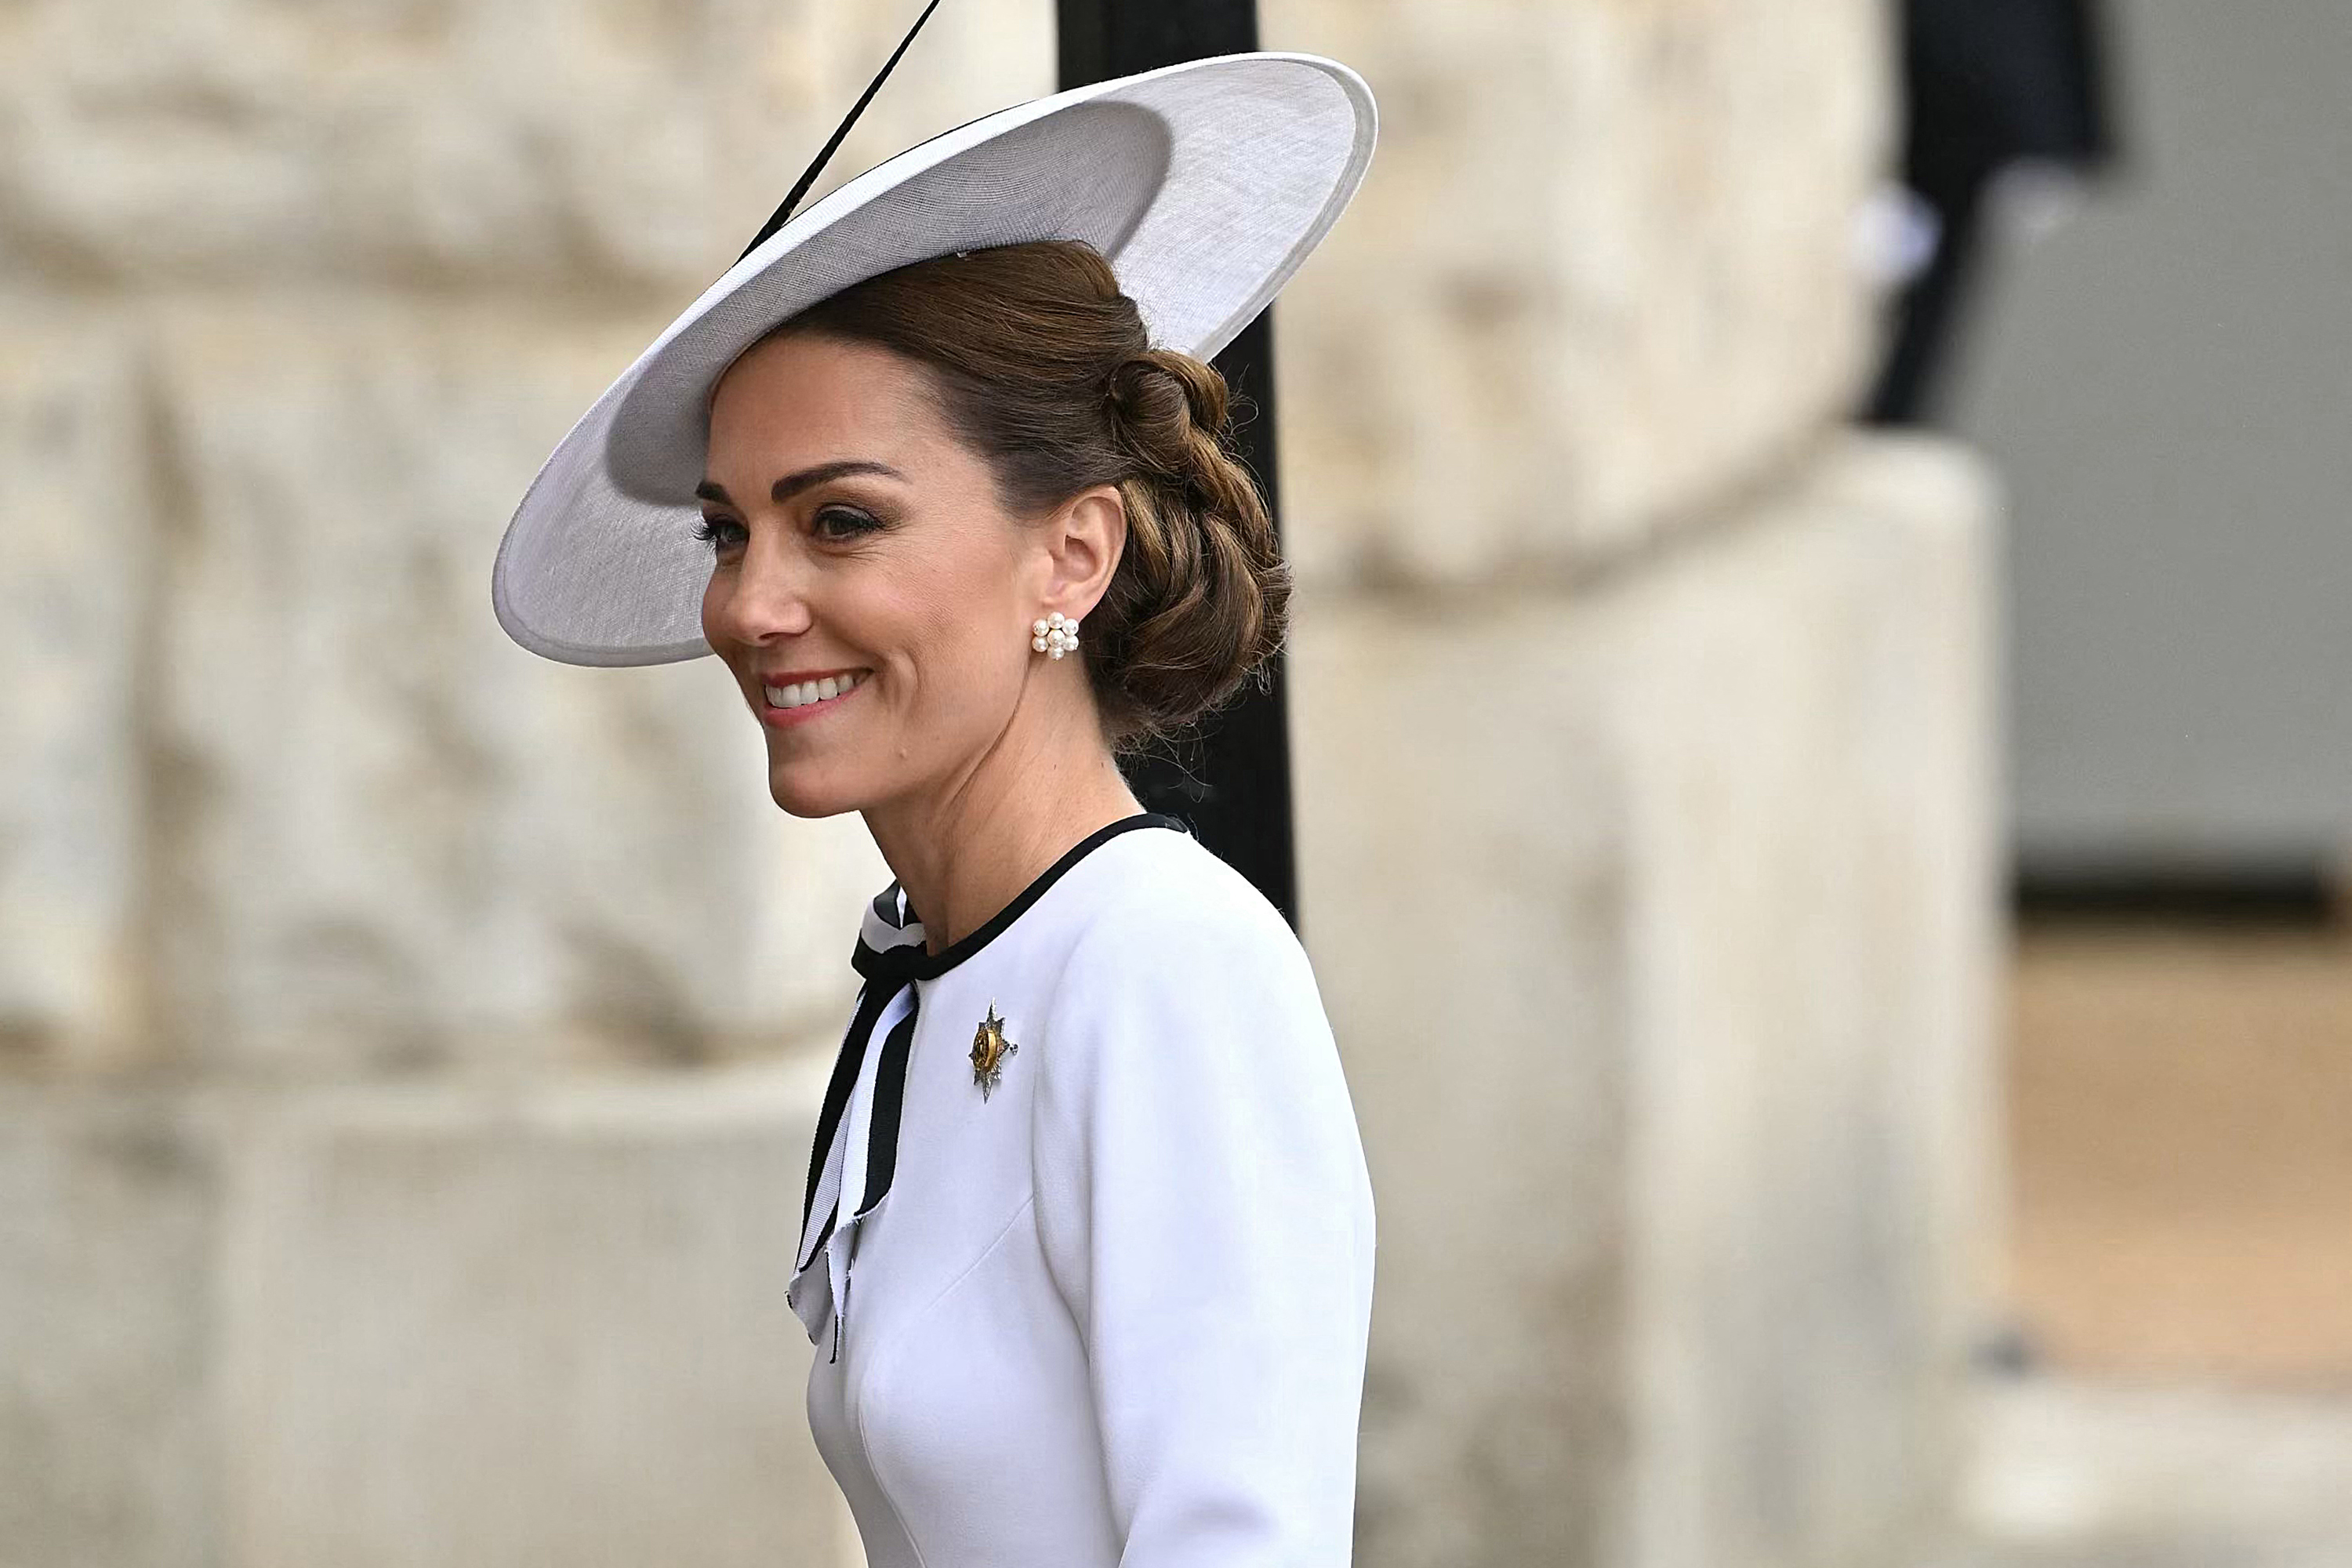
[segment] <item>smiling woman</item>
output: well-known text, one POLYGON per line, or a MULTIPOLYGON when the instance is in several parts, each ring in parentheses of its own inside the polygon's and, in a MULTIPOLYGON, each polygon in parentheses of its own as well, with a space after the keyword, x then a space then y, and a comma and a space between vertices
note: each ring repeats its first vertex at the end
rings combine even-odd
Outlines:
POLYGON ((771 785, 784 808, 811 816, 954 785, 958 763, 995 750, 1036 762, 1039 747, 1075 786, 1134 809, 1105 752, 1179 729, 1230 697, 1281 643, 1290 585, 1260 493, 1225 446, 1225 389, 1217 371, 1187 354, 1154 349, 1108 263, 1082 241, 1045 241, 941 258, 887 272, 807 310, 753 345, 720 377, 713 397, 699 536, 715 551, 702 629, 771 729, 771 785), (861 670, 874 675, 856 731, 777 731, 802 712, 764 694, 861 670), (1081 626, 1074 680, 1028 659, 1039 619, 1081 626), (1087 756, 1059 755, 1071 736, 1087 756))
POLYGON ((717 654, 762 731, 771 795, 795 816, 859 813, 895 877, 865 910, 852 964, 862 982, 816 1123, 788 1302, 822 1351, 808 1382, 808 1418, 877 1568, 1343 1568, 1351 1552, 1355 1452, 1372 1286, 1373 1200, 1348 1088, 1310 963, 1283 917, 1174 817, 1143 811, 1118 768, 1122 752, 1194 722, 1240 689, 1284 640, 1291 584, 1261 496, 1227 446, 1226 387, 1204 359, 1260 310, 1345 204, 1370 154, 1370 99, 1351 72, 1306 57, 1247 56, 1195 63, 1019 107, 901 156, 774 230, 591 411, 535 485, 499 555, 500 617, 526 646, 589 663, 684 657, 668 595, 676 583, 698 588, 699 651, 717 654))

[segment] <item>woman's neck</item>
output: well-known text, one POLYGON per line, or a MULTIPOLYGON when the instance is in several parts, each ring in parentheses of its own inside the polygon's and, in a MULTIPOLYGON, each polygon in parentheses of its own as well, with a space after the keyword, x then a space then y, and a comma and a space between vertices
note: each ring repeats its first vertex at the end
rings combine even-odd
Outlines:
POLYGON ((925 930, 927 951, 936 954, 985 923, 1087 833, 1143 809, 1100 739, 1089 707, 1083 721, 1041 725, 1033 735, 1017 720, 958 777, 935 790, 864 811, 865 823, 925 930))

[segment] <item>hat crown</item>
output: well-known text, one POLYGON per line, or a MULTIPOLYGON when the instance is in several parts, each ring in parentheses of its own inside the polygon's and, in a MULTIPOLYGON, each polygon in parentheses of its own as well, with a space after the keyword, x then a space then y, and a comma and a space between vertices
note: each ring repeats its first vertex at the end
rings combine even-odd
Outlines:
MULTIPOLYGON (((1083 239, 1110 259, 1120 255, 1163 185, 1173 149, 1167 121, 1133 103, 1087 101, 986 140, 866 199, 828 210, 830 197, 770 241, 753 266, 795 272, 792 298, 812 304, 890 269, 955 251, 1054 238, 1083 239), (1057 170, 1057 179, 1037 189, 1036 172, 1044 166, 1057 170)), ((661 505, 689 495, 699 479, 709 431, 708 394, 735 358, 783 320, 756 289, 740 289, 681 335, 680 348, 718 365, 691 410, 671 401, 669 387, 642 380, 618 410, 607 455, 610 479, 626 495, 661 505)))

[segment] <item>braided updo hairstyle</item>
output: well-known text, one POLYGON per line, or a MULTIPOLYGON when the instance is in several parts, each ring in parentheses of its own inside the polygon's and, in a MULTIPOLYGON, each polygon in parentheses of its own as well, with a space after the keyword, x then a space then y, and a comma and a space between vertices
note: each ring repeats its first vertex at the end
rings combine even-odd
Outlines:
POLYGON ((1118 487, 1129 523, 1124 549, 1104 596, 1085 616, 1081 650, 1110 745, 1122 751, 1179 731, 1224 703, 1263 668, 1286 637, 1290 583, 1259 488, 1228 447, 1226 383, 1213 367, 1184 353, 1151 348, 1138 310, 1100 253, 1081 241, 1049 240, 974 250, 900 267, 826 299, 778 328, 885 347, 929 368, 947 424, 987 461, 1006 510, 1033 516, 1097 484, 1118 487))

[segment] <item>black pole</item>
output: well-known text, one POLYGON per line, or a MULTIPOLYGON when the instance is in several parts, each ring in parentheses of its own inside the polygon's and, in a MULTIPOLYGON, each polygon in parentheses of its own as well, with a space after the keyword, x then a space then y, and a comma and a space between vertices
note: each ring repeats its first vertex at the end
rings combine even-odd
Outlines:
MULTIPOLYGON (((1191 822, 1202 842, 1245 875, 1296 928, 1298 921, 1285 670, 1277 654, 1266 691, 1251 690, 1202 726, 1173 760, 1156 753, 1134 760, 1127 772, 1144 805, 1191 822)), ((1201 58, 1255 50, 1258 46, 1255 0, 1057 0, 1059 79, 1066 89, 1201 58)), ((1279 518, 1270 311, 1260 315, 1214 361, 1235 395, 1235 445, 1279 518)))

